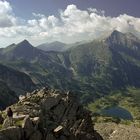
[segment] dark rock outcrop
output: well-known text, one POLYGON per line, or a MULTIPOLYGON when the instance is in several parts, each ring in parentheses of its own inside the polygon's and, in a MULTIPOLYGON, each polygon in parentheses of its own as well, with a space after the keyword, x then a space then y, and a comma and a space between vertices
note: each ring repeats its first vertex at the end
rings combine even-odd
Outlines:
POLYGON ((4 82, 8 85, 10 89, 14 91, 15 93, 21 95, 19 94, 24 94, 24 92, 31 91, 34 89, 35 89, 36 86, 35 85, 31 79, 28 75, 22 72, 15 70, 14 69, 1 64, 0 65, 0 80, 4 82))
POLYGON ((24 115, 27 116, 23 119, 19 121, 23 124, 19 127, 13 127, 5 129, 0 131, 0 137, 4 137, 5 139, 6 140, 11 136, 10 140, 15 138, 13 137, 16 136, 16 140, 26 139, 27 140, 102 140, 102 139, 98 133, 94 130, 90 114, 90 112, 83 108, 78 102, 75 96, 69 93, 63 93, 60 91, 52 90, 48 90, 45 88, 43 89, 34 91, 14 105, 12 107, 14 114, 19 113, 17 114, 19 115, 15 117, 17 118, 24 115), (16 133, 15 134, 15 135, 9 135, 7 139, 8 132, 16 133))
POLYGON ((0 124, 3 124, 4 119, 0 113, 0 124))
POLYGON ((0 80, 0 110, 1 110, 10 105, 18 101, 18 97, 17 97, 15 92, 10 89, 8 85, 4 82, 0 80))

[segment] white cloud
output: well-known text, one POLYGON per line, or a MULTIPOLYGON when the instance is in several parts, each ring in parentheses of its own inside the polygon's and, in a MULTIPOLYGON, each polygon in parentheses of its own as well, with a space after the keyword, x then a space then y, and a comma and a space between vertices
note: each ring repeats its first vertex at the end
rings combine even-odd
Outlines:
MULTIPOLYGON (((112 31, 116 29, 123 32, 131 32, 137 35, 140 35, 140 18, 137 18, 124 14, 117 17, 113 17, 105 16, 105 12, 101 10, 98 10, 94 8, 89 8, 86 10, 82 10, 78 9, 76 5, 68 5, 66 9, 63 12, 61 9, 59 16, 57 17, 53 15, 48 16, 48 17, 39 13, 33 13, 33 18, 28 20, 20 19, 15 16, 12 8, 10 4, 6 1, 0 1, 0 36, 2 41, 3 39, 3 42, 7 42, 6 40, 10 40, 9 45, 13 39, 13 42, 18 42, 21 38, 21 40, 26 38, 27 39, 33 43, 34 45, 49 41, 58 40, 64 42, 74 42, 83 40, 92 39, 96 38, 102 35, 112 31)), ((9 44, 4 43, 7 45, 9 44)))
POLYGON ((12 8, 8 2, 6 1, 0 1, 0 27, 8 27, 12 26, 16 24, 16 18, 15 18, 13 13, 12 8))
POLYGON ((94 13, 104 16, 105 15, 105 11, 103 10, 98 10, 95 8, 88 8, 88 11, 94 13))
POLYGON ((0 10, 0 14, 3 14, 12 13, 12 8, 8 2, 6 1, 0 1, 0 8, 1 6, 0 10))
POLYGON ((43 14, 33 13, 32 13, 34 17, 43 18, 45 16, 43 14))

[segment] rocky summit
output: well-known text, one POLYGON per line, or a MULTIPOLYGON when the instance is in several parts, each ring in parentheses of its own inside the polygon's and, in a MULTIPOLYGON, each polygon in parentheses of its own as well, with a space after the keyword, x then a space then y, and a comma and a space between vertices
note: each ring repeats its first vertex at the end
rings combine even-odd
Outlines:
MULTIPOLYGON (((44 88, 40 90, 36 90, 31 93, 27 93, 27 95, 25 96, 20 97, 20 98, 19 102, 11 106, 12 109, 14 113, 13 119, 14 123, 13 126, 9 126, 9 124, 8 119, 5 119, 1 130, 0 131, 0 140, 102 140, 102 138, 94 129, 91 118, 90 113, 90 112, 83 108, 83 106, 79 104, 75 96, 72 94, 68 92, 64 92, 57 90, 49 90, 46 88, 44 88)), ((6 114, 3 110, 2 115, 6 114)))

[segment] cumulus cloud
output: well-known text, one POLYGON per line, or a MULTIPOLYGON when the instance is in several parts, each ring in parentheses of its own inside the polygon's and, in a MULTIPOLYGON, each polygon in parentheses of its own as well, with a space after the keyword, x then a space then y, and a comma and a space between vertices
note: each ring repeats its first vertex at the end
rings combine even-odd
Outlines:
POLYGON ((6 1, 0 1, 0 27, 8 27, 12 26, 16 24, 16 18, 15 18, 13 13, 12 8, 8 2, 6 1))
POLYGON ((32 42, 34 45, 39 44, 43 42, 58 40, 64 42, 68 42, 68 43, 85 40, 94 39, 99 37, 103 34, 105 34, 114 30, 115 29, 122 32, 131 32, 139 36, 140 34, 140 18, 137 18, 124 14, 117 17, 113 17, 105 16, 105 12, 102 10, 98 10, 94 8, 89 8, 86 10, 82 10, 78 9, 76 5, 68 5, 65 10, 59 12, 59 16, 57 17, 54 15, 46 16, 42 14, 38 13, 33 13, 33 18, 31 19, 26 20, 17 18, 14 14, 13 10, 10 4, 6 1, 0 1, 0 35, 1 39, 5 42, 8 37, 11 41, 13 38, 13 42, 16 42, 20 40, 25 38, 32 42))
POLYGON ((94 13, 104 16, 105 15, 105 11, 103 10, 98 10, 95 8, 88 8, 88 11, 94 13))

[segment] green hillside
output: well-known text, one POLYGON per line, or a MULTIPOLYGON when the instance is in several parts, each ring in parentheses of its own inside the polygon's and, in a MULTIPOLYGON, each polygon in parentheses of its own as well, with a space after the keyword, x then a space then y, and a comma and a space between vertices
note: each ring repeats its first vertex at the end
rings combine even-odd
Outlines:
MULTIPOLYGON (((132 88, 127 88, 127 90, 119 91, 115 91, 108 95, 88 104, 88 109, 92 111, 95 114, 99 114, 93 119, 97 119, 95 120, 98 121, 101 119, 101 115, 107 122, 106 117, 109 115, 102 114, 102 110, 107 109, 118 106, 119 107, 123 108, 130 112, 133 118, 133 123, 137 125, 140 127, 139 123, 140 121, 140 101, 139 103, 140 97, 140 89, 138 88, 130 87, 132 88)), ((123 122, 128 123, 128 121, 121 120, 123 121, 120 122, 125 123, 123 122)))
POLYGON ((45 52, 34 47, 26 40, 18 44, 12 45, 0 51, 0 56, 2 56, 1 63, 23 72, 29 75, 34 82, 39 87, 48 85, 52 88, 56 88, 66 90, 70 90, 78 94, 82 102, 87 103, 95 100, 101 97, 108 95, 113 91, 118 90, 124 90, 128 87, 133 87, 140 88, 140 40, 133 35, 129 33, 125 34, 115 31, 106 38, 92 41, 87 43, 80 44, 72 47, 64 52, 57 52, 51 51, 45 52))

